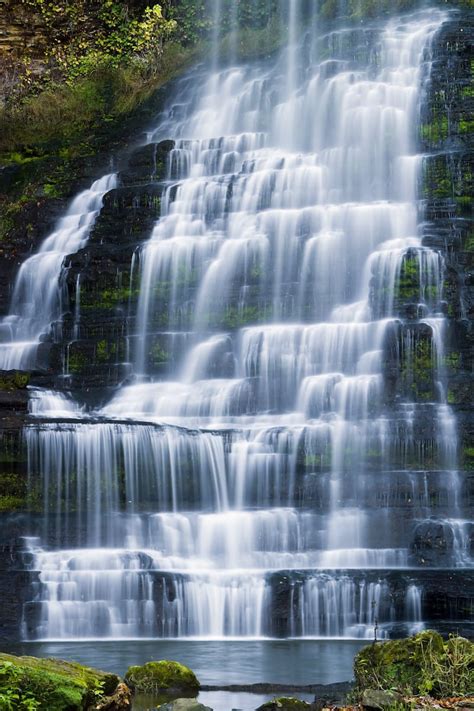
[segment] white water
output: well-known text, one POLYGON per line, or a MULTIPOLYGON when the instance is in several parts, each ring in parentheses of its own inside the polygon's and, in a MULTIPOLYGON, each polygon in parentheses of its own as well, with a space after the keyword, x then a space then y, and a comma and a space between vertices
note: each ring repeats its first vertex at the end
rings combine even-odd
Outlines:
POLYGON ((85 244, 99 212, 104 194, 116 186, 116 174, 108 174, 94 182, 89 189, 84 191, 74 198, 65 215, 58 222, 53 232, 43 241, 38 252, 24 261, 20 268, 15 281, 9 314, 0 322, 0 369, 33 369, 36 364, 36 355, 41 336, 47 335, 53 322, 59 319, 64 309, 61 279, 65 258, 81 249, 85 244))
MULTIPOLYGON (((210 69, 197 70, 179 89, 179 112, 173 104, 149 139, 175 138, 160 218, 140 255, 139 339, 134 358, 137 383, 121 388, 107 405, 91 417, 65 399, 47 393, 35 395, 31 414, 53 419, 84 419, 79 423, 43 422, 26 428, 32 485, 40 473, 45 499, 44 538, 71 538, 80 549, 36 551, 34 564, 41 572, 37 596, 39 623, 34 636, 46 638, 187 636, 210 637, 308 636, 372 637, 376 620, 383 636, 397 623, 408 632, 423 627, 423 589, 414 570, 405 585, 403 609, 395 607, 391 588, 396 570, 409 568, 413 523, 432 516, 432 484, 455 519, 455 565, 466 565, 467 538, 458 513, 455 424, 442 391, 442 320, 438 314, 444 267, 439 254, 420 245, 416 192, 420 157, 416 155, 415 126, 426 52, 444 16, 433 10, 374 28, 376 50, 358 64, 343 55, 344 29, 330 35, 334 61, 323 58, 317 35, 299 45, 295 13, 290 13, 289 45, 275 61, 218 69, 218 53, 210 69), (415 302, 430 339, 438 401, 419 405, 408 397, 394 414, 387 408, 384 372, 387 344, 403 320, 398 297, 407 259, 414 266, 415 302), (165 318, 168 342, 175 344, 180 366, 172 381, 149 380, 149 354, 165 318), (437 436, 429 449, 416 445, 416 421, 424 411, 435 419, 437 436)), ((408 371, 415 355, 416 340, 408 327, 404 349, 408 371)))

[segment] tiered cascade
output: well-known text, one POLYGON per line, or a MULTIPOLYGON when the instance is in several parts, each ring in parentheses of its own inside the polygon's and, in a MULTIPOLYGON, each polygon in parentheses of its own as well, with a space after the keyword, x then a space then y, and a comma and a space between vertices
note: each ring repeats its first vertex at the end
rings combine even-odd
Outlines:
POLYGON ((116 185, 116 174, 108 174, 93 183, 89 189, 82 192, 74 198, 64 217, 59 220, 54 230, 43 242, 38 252, 24 261, 20 268, 15 281, 9 314, 0 323, 0 369, 33 369, 37 362, 37 354, 41 337, 47 333, 55 321, 59 320, 65 308, 62 278, 66 257, 84 246, 100 210, 102 199, 106 192, 116 185))
POLYGON ((150 142, 173 138, 162 200, 162 214, 140 255, 139 334, 133 334, 135 382, 121 388, 101 410, 89 414, 64 396, 39 390, 32 393, 32 424, 26 429, 32 490, 41 479, 45 508, 43 541, 30 541, 39 580, 25 612, 25 634, 35 638, 283 636, 368 637, 378 623, 382 636, 423 626, 423 579, 413 541, 432 516, 454 536, 445 564, 453 568, 470 565, 457 469, 455 425, 443 389, 443 261, 439 254, 421 245, 416 187, 422 158, 416 154, 415 130, 422 82, 427 77, 430 41, 444 19, 438 10, 388 21, 384 27, 313 34, 297 43, 298 2, 290 2, 288 46, 276 60, 239 66, 200 68, 181 81, 150 142), (156 378, 154 354, 165 349, 175 366, 166 380, 156 378))

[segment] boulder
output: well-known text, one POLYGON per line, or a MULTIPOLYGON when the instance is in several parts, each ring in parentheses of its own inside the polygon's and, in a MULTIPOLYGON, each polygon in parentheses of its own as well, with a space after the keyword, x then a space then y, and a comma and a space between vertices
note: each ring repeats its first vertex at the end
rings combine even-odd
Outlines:
POLYGON ((21 657, 0 653, 0 695, 5 703, 5 708, 31 707, 45 709, 49 711, 89 711, 93 709, 112 711, 123 711, 130 708, 130 691, 116 675, 87 667, 78 664, 55 659, 43 659, 25 656, 21 657))
POLYGON ((304 711, 312 708, 311 704, 293 697, 280 697, 267 702, 260 706, 256 711, 304 711))
POLYGON ((128 669, 125 678, 127 685, 135 691, 141 693, 154 693, 165 692, 171 695, 195 696, 199 689, 199 682, 192 670, 177 662, 173 661, 162 660, 149 662, 141 666, 133 666, 128 669))
POLYGON ((195 698, 179 698, 159 707, 160 711, 213 711, 211 708, 202 704, 195 698))
POLYGON ((361 703, 364 708, 384 710, 394 706, 398 702, 402 701, 403 697, 395 692, 385 691, 378 689, 366 689, 362 695, 361 703))

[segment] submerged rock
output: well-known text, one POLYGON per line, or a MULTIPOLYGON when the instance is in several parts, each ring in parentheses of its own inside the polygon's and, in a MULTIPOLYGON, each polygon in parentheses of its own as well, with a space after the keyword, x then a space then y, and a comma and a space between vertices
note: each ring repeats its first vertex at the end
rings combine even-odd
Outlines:
POLYGON ((280 697, 267 702, 260 706, 256 711, 302 711, 313 708, 310 703, 291 697, 280 697))
POLYGON ((213 711, 211 708, 202 704, 195 698, 179 698, 159 707, 160 711, 213 711))
POLYGON ((33 707, 50 711, 89 711, 96 709, 103 711, 122 711, 130 708, 130 691, 117 675, 86 667, 76 663, 53 659, 43 659, 25 656, 21 657, 0 653, 0 694, 11 703, 7 708, 33 707))
POLYGON ((178 662, 163 660, 149 662, 141 666, 133 666, 128 669, 125 678, 126 683, 135 691, 145 693, 165 691, 171 695, 181 695, 195 696, 199 689, 199 682, 193 671, 178 662))

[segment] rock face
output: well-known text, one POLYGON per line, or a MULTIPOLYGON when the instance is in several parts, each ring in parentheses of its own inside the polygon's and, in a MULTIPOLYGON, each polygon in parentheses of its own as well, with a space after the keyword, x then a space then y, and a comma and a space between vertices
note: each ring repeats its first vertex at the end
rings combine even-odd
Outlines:
MULTIPOLYGON (((474 245, 472 228, 473 152, 474 137, 472 118, 474 107, 474 82, 471 58, 474 28, 473 12, 466 10, 446 22, 437 35, 432 50, 434 59, 421 117, 421 145, 425 154, 422 192, 425 202, 424 245, 439 250, 446 263, 444 295, 448 320, 447 347, 444 357, 448 391, 446 399, 455 412, 460 439, 460 464, 472 473, 474 462, 474 451, 472 447, 474 424, 471 392, 472 386, 472 365, 474 358, 474 332, 472 323, 474 315, 473 263, 474 245)), ((474 483, 470 474, 464 495, 466 503, 472 504, 474 499, 474 483)))
POLYGON ((122 711, 130 709, 130 691, 116 675, 85 667, 79 664, 53 659, 39 659, 32 657, 18 657, 6 654, 0 654, 0 694, 11 700, 11 705, 6 708, 15 708, 23 702, 26 709, 26 704, 36 702, 35 708, 43 708, 49 711, 85 711, 91 708, 115 711, 122 711))

